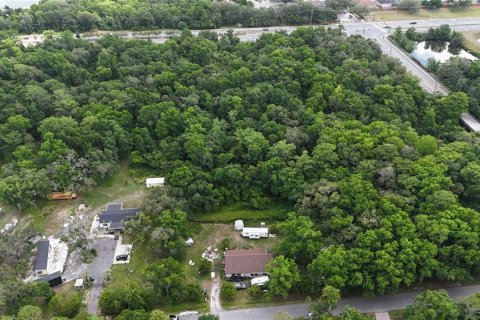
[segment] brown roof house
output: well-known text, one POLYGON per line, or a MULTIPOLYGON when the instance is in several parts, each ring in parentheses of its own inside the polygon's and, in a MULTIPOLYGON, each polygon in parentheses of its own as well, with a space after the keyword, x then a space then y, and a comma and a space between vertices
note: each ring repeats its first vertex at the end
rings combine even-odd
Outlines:
POLYGON ((273 255, 268 253, 265 248, 252 248, 254 249, 242 250, 226 250, 224 254, 225 258, 224 257, 225 274, 226 278, 245 277, 254 277, 268 275, 268 274, 265 270, 265 266, 273 259, 273 255))

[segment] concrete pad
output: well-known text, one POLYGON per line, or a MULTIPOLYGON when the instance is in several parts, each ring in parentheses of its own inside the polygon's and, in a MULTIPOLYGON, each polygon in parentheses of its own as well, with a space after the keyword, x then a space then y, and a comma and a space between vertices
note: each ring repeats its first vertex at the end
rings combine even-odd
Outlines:
POLYGON ((115 253, 113 259, 113 264, 128 264, 130 261, 132 248, 133 244, 122 244, 122 240, 123 240, 122 236, 120 236, 115 249, 115 253), (128 255, 128 257, 126 261, 116 261, 116 256, 118 256, 119 255, 128 255))
POLYGON ((375 313, 375 319, 378 320, 390 320, 390 317, 388 312, 378 312, 380 313, 375 313))

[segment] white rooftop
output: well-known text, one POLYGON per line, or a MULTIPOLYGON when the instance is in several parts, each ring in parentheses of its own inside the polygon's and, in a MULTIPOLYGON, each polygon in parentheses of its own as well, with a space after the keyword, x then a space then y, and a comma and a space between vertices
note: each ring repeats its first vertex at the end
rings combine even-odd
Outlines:
POLYGON ((475 132, 476 132, 480 131, 480 122, 474 117, 471 114, 467 113, 462 113, 461 118, 461 119, 465 125, 469 127, 469 129, 475 132))
POLYGON ((243 230, 243 232, 267 232, 268 234, 268 228, 249 227, 244 227, 243 230))
POLYGON ((147 185, 149 183, 164 183, 165 179, 166 178, 160 177, 156 178, 147 178, 146 181, 147 185))
POLYGON ((74 287, 83 287, 84 279, 76 279, 74 285, 74 287))

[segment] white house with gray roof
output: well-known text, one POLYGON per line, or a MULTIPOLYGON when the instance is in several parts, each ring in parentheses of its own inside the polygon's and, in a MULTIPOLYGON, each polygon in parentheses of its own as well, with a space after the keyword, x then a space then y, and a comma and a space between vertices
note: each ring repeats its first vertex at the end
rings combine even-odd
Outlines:
POLYGON ((136 215, 141 209, 135 208, 123 208, 123 203, 109 203, 106 208, 99 216, 99 226, 106 231, 112 231, 119 232, 123 231, 124 227, 124 222, 128 219, 136 215))

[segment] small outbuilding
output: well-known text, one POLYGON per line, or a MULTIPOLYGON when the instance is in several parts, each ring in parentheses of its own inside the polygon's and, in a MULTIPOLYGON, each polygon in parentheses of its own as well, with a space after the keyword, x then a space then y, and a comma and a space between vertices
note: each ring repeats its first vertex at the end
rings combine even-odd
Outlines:
POLYGON ((243 220, 236 220, 234 224, 234 230, 238 230, 237 231, 243 230, 244 226, 244 224, 243 220))
POLYGON ((251 239, 257 239, 264 238, 268 238, 269 234, 269 232, 268 228, 263 228, 265 227, 259 228, 254 228, 246 227, 242 230, 241 234, 243 237, 247 237, 251 239))
POLYGON ((161 177, 157 177, 159 178, 147 178, 146 181, 146 187, 148 188, 155 187, 164 186, 165 178, 161 177))
POLYGON ((49 253, 50 245, 48 240, 42 240, 37 243, 37 249, 36 258, 34 266, 34 271, 36 276, 43 276, 48 274, 48 257, 49 253))
POLYGON ((74 288, 78 289, 82 289, 84 285, 84 279, 79 279, 81 278, 77 279, 76 279, 74 284, 74 288))
POLYGON ((60 272, 58 271, 48 275, 44 276, 40 278, 33 280, 36 282, 48 282, 52 288, 63 283, 63 280, 60 272))

